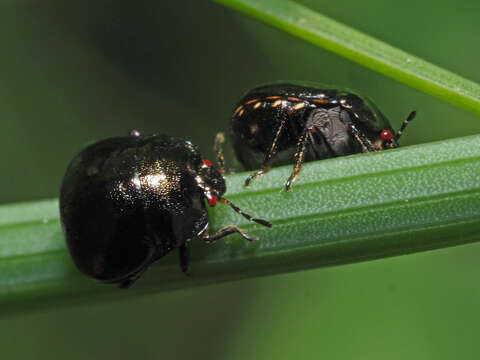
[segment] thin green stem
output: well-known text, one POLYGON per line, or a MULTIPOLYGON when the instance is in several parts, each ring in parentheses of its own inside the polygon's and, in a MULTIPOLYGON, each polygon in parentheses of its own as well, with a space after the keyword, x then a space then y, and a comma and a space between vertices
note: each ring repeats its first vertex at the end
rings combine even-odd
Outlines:
POLYGON ((465 109, 480 114, 480 85, 405 52, 329 18, 290 0, 215 0, 215 1, 247 14, 291 34, 392 78, 465 109))
POLYGON ((192 275, 188 277, 179 272, 178 253, 174 252, 154 265, 130 290, 121 290, 112 285, 101 284, 85 277, 76 270, 67 252, 58 217, 57 200, 0 206, 0 312, 5 313, 39 306, 54 307, 64 303, 96 301, 106 298, 119 298, 141 293, 154 292, 312 268, 343 264, 472 242, 480 240, 480 135, 374 153, 344 157, 305 164, 291 193, 286 193, 282 188, 291 170, 290 166, 275 168, 258 180, 247 190, 243 186, 247 173, 227 176, 228 191, 226 197, 250 214, 270 220, 275 225, 270 229, 250 223, 225 205, 219 204, 210 211, 211 232, 229 224, 238 224, 250 234, 260 237, 260 241, 250 244, 236 234, 214 244, 207 245, 196 239, 192 240, 192 275))

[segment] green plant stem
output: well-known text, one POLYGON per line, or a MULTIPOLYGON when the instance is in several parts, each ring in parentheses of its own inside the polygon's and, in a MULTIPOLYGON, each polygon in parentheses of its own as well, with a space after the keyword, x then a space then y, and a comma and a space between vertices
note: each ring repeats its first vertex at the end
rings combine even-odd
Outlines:
POLYGON ((465 109, 480 114, 480 85, 380 41, 292 1, 288 0, 214 0, 218 2, 247 14, 291 34, 392 78, 465 109))
POLYGON ((154 292, 311 268, 348 263, 461 244, 480 240, 480 135, 376 153, 337 158, 305 164, 291 194, 283 191, 283 185, 291 170, 289 166, 274 169, 254 183, 250 189, 243 188, 245 173, 227 176, 227 197, 250 214, 271 220, 275 227, 270 229, 250 223, 226 206, 220 204, 210 210, 211 232, 229 224, 239 224, 249 233, 261 239, 255 243, 248 243, 236 234, 214 244, 207 245, 195 238, 191 243, 192 247, 191 277, 180 273, 176 251, 159 261, 129 290, 121 290, 112 285, 101 284, 85 277, 76 270, 68 255, 59 222, 56 200, 0 206, 0 311, 4 314, 36 307, 55 307, 64 303, 96 301, 107 298, 119 298, 141 293, 154 292))

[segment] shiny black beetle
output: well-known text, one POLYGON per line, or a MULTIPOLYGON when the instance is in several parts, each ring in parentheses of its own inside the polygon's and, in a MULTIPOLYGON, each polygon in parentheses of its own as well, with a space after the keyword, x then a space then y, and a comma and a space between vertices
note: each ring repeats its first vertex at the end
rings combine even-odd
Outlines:
POLYGON ((209 160, 204 160, 196 146, 188 141, 164 135, 142 136, 136 131, 132 131, 130 136, 109 138, 87 147, 72 160, 63 179, 60 197, 60 217, 70 253, 77 267, 87 275, 104 282, 119 283, 121 287, 128 287, 139 278, 148 266, 174 249, 179 247, 181 270, 188 272, 188 241, 197 235, 206 242, 211 242, 236 232, 248 240, 256 240, 234 225, 227 226, 212 235, 207 234, 208 220, 205 198, 212 207, 218 202, 225 203, 249 220, 271 227, 267 221, 250 217, 224 197, 226 186, 222 175, 209 160))
POLYGON ((248 92, 235 108, 232 119, 231 128, 235 153, 242 165, 248 170, 261 169, 250 175, 245 182, 246 186, 254 179, 266 173, 271 166, 294 163, 293 170, 285 185, 288 192, 300 169, 302 162, 322 159, 364 152, 371 152, 398 147, 398 141, 407 124, 415 117, 415 110, 403 122, 400 129, 395 133, 387 119, 372 101, 350 90, 340 90, 324 86, 318 87, 311 85, 306 86, 286 83, 258 87, 248 92))

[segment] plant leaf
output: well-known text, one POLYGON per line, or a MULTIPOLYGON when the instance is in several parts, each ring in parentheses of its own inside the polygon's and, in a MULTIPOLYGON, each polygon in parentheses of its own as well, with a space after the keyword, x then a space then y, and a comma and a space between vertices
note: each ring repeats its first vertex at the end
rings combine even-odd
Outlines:
POLYGON ((283 185, 291 170, 290 166, 275 168, 258 180, 248 189, 243 188, 246 172, 227 176, 228 191, 226 197, 250 214, 267 219, 275 225, 270 229, 251 223, 221 203, 210 210, 211 232, 229 224, 238 224, 249 233, 261 239, 255 243, 248 243, 236 234, 209 246, 196 239, 192 240, 192 275, 187 277, 179 270, 178 255, 175 251, 158 262, 129 290, 121 290, 112 285, 101 284, 85 277, 76 270, 67 252, 58 217, 57 200, 52 200, 0 206, 0 308, 2 313, 39 307, 55 307, 65 303, 95 301, 251 277, 347 263, 438 248, 480 240, 480 135, 374 153, 357 155, 319 161, 305 164, 291 193, 284 192, 283 185))
POLYGON ((340 23, 290 0, 214 0, 217 2, 247 14, 284 31, 353 61, 373 70, 397 80, 417 89, 480 115, 480 85, 405 52, 383 42, 340 23))

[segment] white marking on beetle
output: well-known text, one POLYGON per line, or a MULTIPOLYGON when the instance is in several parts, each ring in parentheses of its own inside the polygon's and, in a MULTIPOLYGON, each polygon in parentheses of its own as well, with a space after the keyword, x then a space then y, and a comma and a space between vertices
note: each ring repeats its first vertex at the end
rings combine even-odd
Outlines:
POLYGON ((302 102, 297 104, 293 107, 295 110, 299 110, 306 106, 306 103, 305 102, 302 102))
POLYGON ((282 104, 283 101, 281 100, 276 100, 275 102, 271 104, 272 109, 273 108, 277 107, 282 104))

